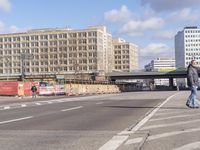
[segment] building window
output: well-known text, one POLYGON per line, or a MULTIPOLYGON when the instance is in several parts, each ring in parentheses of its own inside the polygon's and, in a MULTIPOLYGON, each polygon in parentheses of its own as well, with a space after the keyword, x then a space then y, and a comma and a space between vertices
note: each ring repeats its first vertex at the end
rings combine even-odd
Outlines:
POLYGON ((50 37, 50 39, 57 39, 57 35, 56 34, 52 34, 48 37, 50 37))
POLYGON ((41 35, 40 38, 42 40, 48 40, 48 35, 41 35))

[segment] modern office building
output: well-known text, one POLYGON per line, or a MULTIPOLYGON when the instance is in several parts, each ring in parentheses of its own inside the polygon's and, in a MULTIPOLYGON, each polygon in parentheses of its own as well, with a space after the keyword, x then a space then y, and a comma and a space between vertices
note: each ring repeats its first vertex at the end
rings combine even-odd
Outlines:
MULTIPOLYGON (((199 65, 200 63, 200 29, 199 29, 195 26, 193 27, 186 27, 181 31, 178 32, 175 36, 175 50, 176 68, 179 69, 186 69, 187 67, 190 63, 192 59, 195 59, 199 65)), ((180 86, 186 86, 186 79, 177 79, 177 84, 180 86)))
POLYGON ((138 46, 134 44, 127 42, 124 40, 119 38, 115 38, 114 40, 113 38, 114 55, 114 70, 118 71, 129 72, 133 71, 134 70, 138 69, 138 46))
POLYGON ((164 72, 169 71, 175 70, 175 59, 173 58, 158 58, 153 60, 151 62, 145 66, 145 70, 148 71, 166 71, 164 72))
MULTIPOLYGON (((166 72, 172 71, 176 69, 175 66, 175 59, 173 58, 159 58, 152 60, 150 63, 145 66, 145 71, 151 71, 166 72)), ((154 79, 154 81, 152 81, 156 84, 154 85, 164 85, 168 86, 169 84, 169 79, 154 79)))
POLYGON ((83 73, 97 73, 100 71, 111 72, 113 68, 113 54, 112 35, 106 31, 106 27, 102 26, 98 26, 96 27, 92 27, 85 29, 77 30, 65 28, 38 29, 28 30, 27 32, 19 33, 4 34, 0 34, 0 74, 11 74, 13 75, 22 73, 22 67, 26 75, 27 74, 33 74, 57 73, 64 74, 80 72, 83 73), (24 65, 22 65, 22 58, 24 62, 24 65))
POLYGON ((192 59, 196 59, 199 64, 200 64, 200 29, 199 29, 196 27, 185 27, 183 30, 178 32, 175 36, 175 52, 176 68, 185 68, 188 66, 192 59))

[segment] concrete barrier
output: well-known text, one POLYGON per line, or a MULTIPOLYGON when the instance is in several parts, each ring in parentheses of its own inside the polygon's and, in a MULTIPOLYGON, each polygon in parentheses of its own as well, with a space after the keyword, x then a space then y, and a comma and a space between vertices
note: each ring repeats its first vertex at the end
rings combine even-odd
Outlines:
POLYGON ((65 94, 68 96, 72 96, 73 94, 73 88, 71 83, 69 84, 65 84, 65 94))
POLYGON ((105 84, 107 85, 101 84, 76 84, 70 83, 72 84, 66 84, 65 87, 66 94, 67 96, 76 95, 86 95, 101 94, 118 93, 120 92, 119 87, 116 85, 109 85, 105 84))

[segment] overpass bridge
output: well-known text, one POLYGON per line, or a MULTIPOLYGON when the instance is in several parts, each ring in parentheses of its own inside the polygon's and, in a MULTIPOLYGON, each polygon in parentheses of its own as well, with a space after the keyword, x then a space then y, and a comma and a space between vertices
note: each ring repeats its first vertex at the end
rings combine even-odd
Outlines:
MULTIPOLYGON (((169 84, 172 88, 173 84, 173 79, 176 78, 187 78, 187 74, 186 70, 174 70, 176 71, 164 72, 147 72, 143 71, 131 72, 116 72, 108 73, 107 76, 111 81, 121 80, 134 79, 169 79, 169 84)), ((200 76, 200 71, 199 74, 200 76)))

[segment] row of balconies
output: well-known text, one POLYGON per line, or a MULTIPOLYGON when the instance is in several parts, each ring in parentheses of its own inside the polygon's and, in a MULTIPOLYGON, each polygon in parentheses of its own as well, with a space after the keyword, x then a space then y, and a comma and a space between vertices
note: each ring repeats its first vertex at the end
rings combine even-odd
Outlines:
POLYGON ((25 44, 15 45, 7 45, 3 44, 5 45, 0 45, 0 49, 11 49, 15 48, 13 49, 22 48, 40 48, 38 47, 46 48, 53 47, 57 48, 60 47, 75 46, 81 46, 79 45, 86 46, 95 45, 98 43, 83 43, 79 44, 65 44, 67 45, 61 44, 55 44, 41 45, 31 45, 27 44, 23 45, 25 44))
POLYGON ((65 47, 61 46, 56 47, 52 46, 44 47, 30 47, 32 48, 28 47, 14 48, 0 48, 0 51, 13 50, 15 51, 16 50, 22 49, 23 51, 23 49, 31 51, 32 50, 38 50, 38 51, 42 49, 46 49, 48 52, 48 48, 50 52, 51 49, 55 49, 51 51, 58 51, 62 49, 62 50, 67 51, 76 51, 80 50, 79 51, 81 50, 86 51, 93 50, 97 50, 97 46, 95 45, 82 46, 78 45, 80 46, 69 46, 65 47))
POLYGON ((26 36, 25 34, 25 36, 9 37, 0 37, 0 42, 12 42, 27 41, 31 41, 46 40, 52 40, 61 39, 76 38, 92 38, 97 37, 97 33, 93 34, 92 34, 85 32, 84 34, 76 33, 70 33, 66 34, 68 33, 61 34, 39 35, 26 36))
MULTIPOLYGON (((66 67, 56 67, 58 66, 52 67, 53 66, 49 67, 51 66, 43 67, 31 67, 27 68, 25 67, 24 69, 25 73, 30 73, 35 72, 39 73, 40 72, 51 72, 56 71, 54 72, 70 71, 77 71, 75 72, 83 71, 87 71, 96 70, 97 68, 97 66, 93 65, 94 66, 90 66, 86 65, 88 66, 82 66, 74 67, 76 66, 66 67)), ((17 73, 21 73, 21 68, 13 68, 9 69, 8 68, 4 69, 0 69, 2 71, 4 72, 2 73, 10 73, 8 74, 17 73)))
POLYGON ((68 38, 64 40, 62 39, 49 39, 43 40, 45 39, 39 40, 30 40, 32 41, 27 40, 13 41, 0 41, 0 44, 9 44, 13 43, 15 44, 24 43, 22 42, 27 43, 43 43, 45 44, 53 42, 64 44, 74 44, 89 43, 97 43, 97 40, 101 42, 99 43, 103 43, 103 40, 100 38, 92 37, 94 38, 89 37, 91 38, 68 38))

